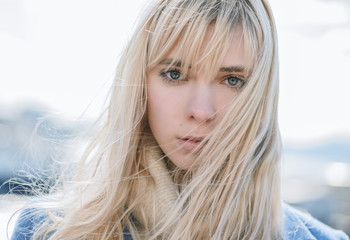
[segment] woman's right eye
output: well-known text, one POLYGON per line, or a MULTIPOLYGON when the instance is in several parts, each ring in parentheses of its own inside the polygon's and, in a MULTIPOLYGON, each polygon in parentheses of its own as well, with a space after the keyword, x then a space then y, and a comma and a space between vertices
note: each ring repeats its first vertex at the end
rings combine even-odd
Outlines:
POLYGON ((181 81, 185 79, 182 75, 180 71, 175 69, 167 69, 169 70, 164 70, 160 72, 160 75, 165 81, 174 83, 177 82, 181 81))

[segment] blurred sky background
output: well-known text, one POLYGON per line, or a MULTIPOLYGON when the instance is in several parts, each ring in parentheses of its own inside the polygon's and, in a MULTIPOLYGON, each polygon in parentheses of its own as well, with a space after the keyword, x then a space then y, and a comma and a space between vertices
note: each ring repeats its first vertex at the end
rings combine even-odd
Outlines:
MULTIPOLYGON (((75 118, 84 113, 86 117, 94 118, 99 114, 112 79, 118 56, 131 33, 137 17, 147 0, 105 0, 99 1, 81 0, 0 0, 0 115, 11 114, 11 110, 22 104, 39 103, 45 105, 62 116, 75 118)), ((350 0, 270 0, 278 27, 280 50, 280 67, 281 85, 279 118, 283 140, 288 143, 301 144, 317 142, 332 138, 350 138, 350 92, 350 0)))

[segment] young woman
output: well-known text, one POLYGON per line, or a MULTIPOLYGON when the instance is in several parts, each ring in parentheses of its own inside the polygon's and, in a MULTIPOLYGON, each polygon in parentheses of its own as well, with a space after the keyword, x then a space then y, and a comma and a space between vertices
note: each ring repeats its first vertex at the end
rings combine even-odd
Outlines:
POLYGON ((275 24, 267 1, 255 0, 160 0, 153 4, 141 22, 123 53, 119 63, 104 124, 87 150, 71 181, 65 185, 66 191, 58 191, 49 202, 42 200, 21 214, 12 239, 213 239, 347 239, 344 233, 332 229, 282 203, 280 197, 280 155, 281 145, 277 120, 278 86, 278 62, 275 24))

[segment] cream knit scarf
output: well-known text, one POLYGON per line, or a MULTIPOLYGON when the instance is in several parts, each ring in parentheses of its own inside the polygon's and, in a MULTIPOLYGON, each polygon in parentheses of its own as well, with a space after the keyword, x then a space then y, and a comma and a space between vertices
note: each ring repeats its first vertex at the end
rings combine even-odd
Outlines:
POLYGON ((155 188, 150 188, 144 183, 148 181, 141 181, 139 185, 140 188, 146 188, 147 193, 142 198, 141 207, 133 212, 134 217, 143 225, 147 225, 150 230, 163 220, 167 213, 172 212, 179 195, 177 188, 170 175, 164 159, 159 148, 160 147, 150 147, 150 146, 144 149, 144 156, 147 160, 148 170, 155 183, 155 188))

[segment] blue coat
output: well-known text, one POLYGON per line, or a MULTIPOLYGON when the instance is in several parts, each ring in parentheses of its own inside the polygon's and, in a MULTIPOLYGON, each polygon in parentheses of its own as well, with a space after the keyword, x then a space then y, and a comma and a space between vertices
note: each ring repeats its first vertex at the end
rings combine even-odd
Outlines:
MULTIPOLYGON (((284 240, 349 240, 349 237, 344 233, 338 230, 335 230, 324 224, 312 217, 299 211, 289 205, 283 204, 284 218, 284 240)), ((32 240, 31 230, 35 227, 33 226, 40 224, 44 220, 44 216, 34 216, 30 214, 30 208, 22 212, 18 220, 12 236, 11 240, 32 240)), ((127 229, 124 232, 124 240, 132 240, 131 236, 127 229)))

